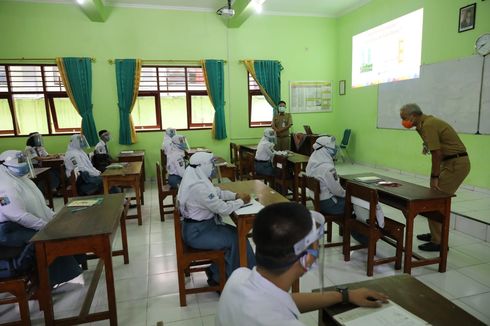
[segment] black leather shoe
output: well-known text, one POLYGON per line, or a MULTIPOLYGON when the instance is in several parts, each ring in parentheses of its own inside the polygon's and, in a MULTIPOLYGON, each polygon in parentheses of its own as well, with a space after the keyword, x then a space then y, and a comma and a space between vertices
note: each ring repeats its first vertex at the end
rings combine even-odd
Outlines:
POLYGON ((419 249, 423 251, 432 252, 436 252, 440 251, 440 246, 441 245, 437 244, 431 242, 429 242, 418 246, 419 249))
POLYGON ((416 236, 417 239, 422 241, 429 242, 431 241, 431 234, 429 233, 425 233, 427 234, 420 234, 416 236))

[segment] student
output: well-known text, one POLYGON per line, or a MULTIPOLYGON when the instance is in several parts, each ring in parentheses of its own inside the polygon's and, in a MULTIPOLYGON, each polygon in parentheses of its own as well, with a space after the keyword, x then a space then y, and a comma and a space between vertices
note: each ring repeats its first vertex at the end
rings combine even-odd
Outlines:
MULTIPOLYGON (((46 205, 43 195, 33 182, 26 176, 29 171, 29 165, 23 157, 21 151, 4 151, 0 156, 0 246, 23 248, 21 254, 10 261, 1 261, 0 275, 9 277, 30 272, 35 269, 35 258, 34 245, 28 241, 53 218, 54 214, 46 205)), ((68 281, 82 273, 77 261, 71 256, 57 258, 49 267, 49 277, 52 285, 68 281)))
POLYGON ((93 164, 96 169, 102 172, 104 172, 109 165, 114 161, 111 157, 107 144, 111 139, 111 135, 108 131, 104 129, 99 131, 98 136, 99 134, 100 141, 95 145, 94 155, 92 159, 93 164))
POLYGON ((168 148, 167 154, 167 166, 166 166, 168 174, 168 183, 173 189, 178 188, 184 174, 186 166, 184 158, 185 158, 185 152, 187 145, 185 137, 177 134, 172 137, 172 142, 168 148))
POLYGON ((77 167, 80 174, 77 180, 77 188, 80 195, 90 195, 104 192, 103 191, 102 179, 100 176, 101 172, 94 167, 88 156, 83 149, 89 148, 89 144, 84 136, 79 134, 73 134, 64 157, 64 161, 66 170, 66 174, 69 179, 72 171, 77 167))
POLYGON ((277 141, 276 132, 271 128, 265 128, 263 136, 258 144, 257 149, 255 156, 255 170, 258 175, 273 176, 275 175, 274 166, 273 168, 272 162, 275 152, 274 148, 277 141))
MULTIPOLYGON (((59 158, 59 155, 50 155, 46 150, 43 143, 43 139, 41 135, 37 132, 33 132, 28 135, 25 149, 32 160, 32 164, 37 164, 44 160, 55 159, 59 158)), ((52 192, 58 196, 62 195, 59 189, 61 181, 58 169, 49 169, 50 181, 50 188, 52 192)))
MULTIPOLYGON (((220 215, 228 215, 246 203, 250 202, 250 195, 231 192, 213 186, 210 179, 216 170, 212 153, 198 152, 191 156, 189 164, 185 171, 177 196, 180 211, 183 218, 183 240, 188 246, 198 249, 225 250, 225 261, 227 278, 239 265, 238 238, 236 228, 221 221, 220 215)), ((208 277, 208 284, 213 285, 219 284, 220 275, 216 265, 212 264, 206 272, 208 277)), ((255 257, 249 243, 247 242, 248 267, 252 268, 255 264, 255 257)))
POLYGON ((162 144, 162 149, 163 149, 165 154, 167 154, 167 151, 170 147, 172 141, 172 137, 176 134, 176 130, 173 128, 170 127, 166 129, 165 132, 162 144))
MULTIPOLYGON (((257 215, 253 228, 253 240, 256 245, 256 255, 257 267, 252 270, 245 268, 238 268, 228 280, 219 301, 216 322, 216 326, 286 326, 300 326, 304 324, 298 320, 300 313, 316 310, 339 303, 352 303, 359 306, 370 307, 378 307, 383 302, 387 302, 387 295, 364 288, 350 290, 344 287, 333 291, 318 293, 288 293, 294 282, 314 267, 318 256, 318 239, 324 235, 320 226, 324 223, 323 216, 316 212, 309 211, 303 206, 297 203, 288 202, 269 205, 262 209, 257 215)), ((323 269, 318 271, 323 274, 323 269)))
POLYGON ((273 117, 272 126, 271 124, 272 129, 276 132, 277 136, 277 142, 276 149, 281 151, 290 149, 290 134, 289 130, 292 125, 292 118, 290 113, 286 113, 286 102, 281 100, 278 105, 278 113, 273 117))

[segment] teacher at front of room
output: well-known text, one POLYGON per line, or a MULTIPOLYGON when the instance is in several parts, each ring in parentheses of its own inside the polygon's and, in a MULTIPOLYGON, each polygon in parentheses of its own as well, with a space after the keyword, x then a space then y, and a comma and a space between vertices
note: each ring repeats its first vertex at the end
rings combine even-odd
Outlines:
POLYGON ((278 113, 273 117, 272 126, 271 124, 272 129, 276 132, 277 138, 276 150, 280 151, 289 150, 290 148, 290 135, 289 130, 292 125, 292 118, 290 113, 286 113, 286 101, 280 101, 278 105, 278 113))
MULTIPOLYGON (((430 181, 430 187, 444 192, 450 194, 454 194, 469 173, 470 169, 470 161, 464 145, 454 129, 448 123, 430 115, 425 115, 417 104, 406 104, 400 110, 400 116, 404 127, 409 129, 415 127, 423 141, 423 154, 431 154, 432 162, 430 181)), ((425 251, 440 251, 440 246, 442 227, 440 222, 428 219, 430 233, 417 235, 417 239, 428 242, 419 246, 419 249, 425 251)))

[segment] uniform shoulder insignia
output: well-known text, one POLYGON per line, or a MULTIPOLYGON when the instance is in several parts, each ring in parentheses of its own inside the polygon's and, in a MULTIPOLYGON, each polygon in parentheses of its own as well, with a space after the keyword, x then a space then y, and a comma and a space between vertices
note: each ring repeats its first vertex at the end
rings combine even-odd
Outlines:
POLYGON ((0 206, 7 206, 9 203, 10 205, 10 201, 8 197, 0 197, 0 206))
POLYGON ((211 193, 208 195, 208 197, 211 201, 215 196, 215 194, 211 193))
POLYGON ((70 159, 73 165, 77 165, 77 161, 75 157, 73 157, 70 159))

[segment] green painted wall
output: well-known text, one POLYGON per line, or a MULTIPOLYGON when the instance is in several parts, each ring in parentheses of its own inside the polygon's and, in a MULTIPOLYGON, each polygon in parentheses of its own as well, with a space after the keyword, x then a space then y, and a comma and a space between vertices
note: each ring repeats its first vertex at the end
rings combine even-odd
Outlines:
MULTIPOLYGON (((282 73, 282 97, 289 101, 289 80, 332 80, 335 86, 340 79, 347 79, 347 96, 334 96, 332 113, 310 114, 295 114, 293 130, 301 131, 303 124, 310 124, 315 132, 335 134, 340 137, 343 129, 348 127, 354 130, 350 151, 355 160, 421 174, 429 174, 430 159, 421 155, 421 141, 415 132, 376 129, 377 105, 377 86, 351 89, 351 40, 354 35, 424 6, 424 25, 422 63, 427 64, 473 55, 473 45, 477 36, 490 30, 490 1, 477 1, 476 30, 461 33, 457 32, 459 8, 474 2, 458 0, 374 0, 357 10, 337 19, 309 17, 252 16, 238 29, 228 29, 221 18, 212 13, 202 13, 140 9, 110 8, 111 14, 105 23, 92 23, 76 5, 69 5, 0 2, 0 30, 4 31, 0 48, 0 58, 19 57, 91 56, 98 60, 93 66, 93 93, 94 113, 98 129, 106 128, 112 130, 114 138, 118 138, 118 120, 114 66, 107 63, 107 59, 133 57, 148 59, 190 59, 217 58, 227 60, 225 75, 227 79, 225 94, 228 137, 227 141, 213 141, 209 130, 184 132, 193 146, 207 146, 220 156, 227 157, 229 140, 241 143, 254 143, 261 135, 263 128, 248 128, 246 71, 240 59, 276 59, 281 61, 285 69, 282 73)), ((486 167, 490 158, 490 135, 461 135, 471 156, 472 170, 465 183, 490 189, 490 175, 486 167)), ((160 132, 138 133, 139 142, 130 148, 147 150, 149 172, 152 176, 154 163, 158 158, 162 136, 160 132)), ((52 136, 45 139, 50 152, 64 152, 68 140, 68 136, 52 136)), ((26 139, 0 138, 0 150, 23 147, 26 139)), ((115 153, 124 147, 113 142, 110 148, 115 153)))
MULTIPOLYGON (((425 1, 421 0, 374 0, 357 10, 338 19, 337 30, 338 46, 337 77, 348 81, 347 95, 338 98, 338 106, 341 112, 338 116, 338 126, 348 126, 353 129, 354 135, 351 150, 354 160, 426 175, 430 174, 430 157, 421 155, 421 139, 415 131, 376 129, 377 113, 377 98, 378 86, 373 86, 354 89, 350 89, 351 73, 351 58, 352 36, 420 8, 424 8, 423 42, 422 51, 422 63, 427 64, 474 55, 474 42, 479 35, 490 31, 490 1, 436 0, 425 1), (476 29, 458 34, 457 28, 459 8, 477 2, 476 19, 476 29)), ((490 171, 487 166, 490 159, 490 135, 474 135, 465 134, 460 135, 468 150, 472 166, 471 172, 464 183, 481 187, 490 188, 490 171)))
MULTIPOLYGON (((289 101, 289 80, 335 80, 336 66, 336 23, 334 19, 302 17, 255 16, 248 19, 239 29, 228 29, 222 19, 213 13, 205 13, 141 9, 111 8, 111 14, 105 23, 91 22, 76 5, 17 3, 1 2, 0 7, 0 30, 12 32, 2 34, 2 44, 0 50, 0 58, 22 57, 47 58, 61 56, 87 56, 96 58, 97 62, 93 64, 93 95, 94 113, 97 129, 111 129, 114 139, 118 139, 118 114, 114 66, 107 63, 107 59, 120 58, 166 59, 190 59, 217 58, 227 60, 225 75, 227 79, 225 94, 228 139, 224 141, 211 140, 211 130, 184 132, 192 146, 205 146, 212 149, 219 156, 228 157, 229 140, 241 143, 255 143, 261 137, 263 128, 248 128, 247 73, 240 59, 279 59, 285 68, 282 73, 282 97, 289 101)), ((130 148, 137 149, 146 148, 150 175, 154 174, 154 163, 159 157, 159 150, 163 135, 159 132, 138 133, 139 142, 130 148)), ((299 114, 294 116, 295 129, 300 131, 306 122, 317 132, 330 132, 334 127, 333 113, 317 114, 299 114)), ((44 137, 49 152, 65 152, 68 136, 44 137)), ((24 148, 25 138, 0 138, 0 151, 12 148, 24 148)), ((110 145, 113 154, 123 148, 113 141, 110 145)))

